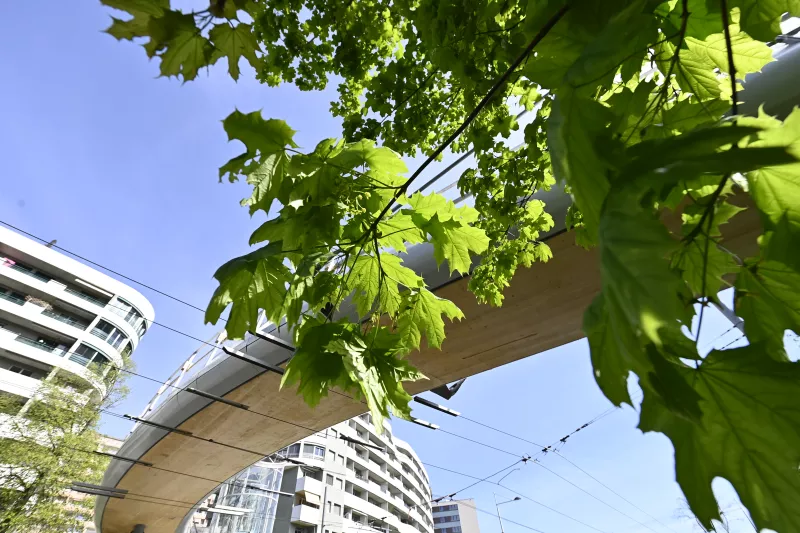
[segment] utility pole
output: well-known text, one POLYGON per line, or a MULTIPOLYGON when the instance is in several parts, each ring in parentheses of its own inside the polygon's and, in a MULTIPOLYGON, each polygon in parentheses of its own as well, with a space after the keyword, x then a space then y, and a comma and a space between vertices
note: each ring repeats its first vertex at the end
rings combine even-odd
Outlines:
POLYGON ((498 503, 497 500, 496 493, 493 493, 494 499, 496 506, 497 516, 499 521, 501 533, 504 533, 504 530, 502 520, 499 509, 499 505, 516 501, 522 499, 518 496, 508 501, 498 503))

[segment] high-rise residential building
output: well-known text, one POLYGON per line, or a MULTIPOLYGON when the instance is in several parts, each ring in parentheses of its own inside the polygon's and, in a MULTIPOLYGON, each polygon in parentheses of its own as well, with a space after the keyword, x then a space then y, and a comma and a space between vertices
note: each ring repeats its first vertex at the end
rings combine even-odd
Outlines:
POLYGON ((76 389, 105 391, 103 377, 112 364, 118 366, 135 350, 154 317, 153 307, 147 299, 134 289, 53 249, 4 228, 0 228, 0 395, 12 396, 22 412, 43 380, 51 380, 57 375, 76 389))
POLYGON ((390 425, 385 422, 383 434, 378 434, 369 414, 365 414, 308 437, 281 450, 237 474, 211 494, 205 504, 210 510, 200 510, 185 524, 187 533, 434 533, 430 502, 432 497, 427 473, 410 445, 394 436, 390 425))
POLYGON ((480 533, 475 503, 473 499, 462 499, 436 504, 432 511, 435 533, 480 533))

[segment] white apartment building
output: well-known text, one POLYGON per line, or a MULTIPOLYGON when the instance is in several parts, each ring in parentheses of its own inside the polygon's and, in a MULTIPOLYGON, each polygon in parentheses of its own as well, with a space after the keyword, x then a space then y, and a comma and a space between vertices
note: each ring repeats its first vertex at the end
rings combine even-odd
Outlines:
POLYGON ((475 503, 473 499, 463 499, 437 503, 433 508, 433 518, 435 533, 480 533, 475 503))
POLYGON ((430 501, 432 497, 428 475, 411 446, 394 436, 390 425, 385 422, 383 434, 378 434, 369 414, 364 414, 306 438, 245 469, 222 485, 208 498, 207 505, 234 509, 229 515, 200 510, 186 526, 187 533, 434 533, 430 501))
POLYGON ((124 356, 129 356, 138 345, 154 317, 153 307, 147 299, 134 289, 53 249, 0 226, 0 393, 16 399, 21 410, 28 403, 43 380, 51 380, 57 375, 76 389, 106 392, 102 377, 110 370, 109 363, 120 367, 124 356))

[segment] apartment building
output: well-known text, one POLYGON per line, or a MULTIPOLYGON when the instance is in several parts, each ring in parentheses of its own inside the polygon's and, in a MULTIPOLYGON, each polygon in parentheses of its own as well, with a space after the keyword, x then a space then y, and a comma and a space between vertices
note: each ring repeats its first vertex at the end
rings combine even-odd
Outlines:
POLYGON ((0 394, 13 397, 20 410, 24 409, 43 380, 52 380, 57 376, 79 390, 106 392, 103 378, 113 364, 121 367, 123 358, 133 353, 154 317, 153 307, 147 299, 134 289, 47 246, 0 227, 0 394))
POLYGON ((212 493, 206 503, 210 510, 197 512, 187 526, 186 533, 376 533, 434 533, 430 502, 432 497, 428 475, 411 446, 394 436, 390 425, 385 422, 383 434, 378 434, 369 414, 365 414, 308 437, 243 470, 212 493))
POLYGON ((464 499, 440 503, 435 505, 432 511, 435 533, 480 533, 475 503, 473 499, 464 499))

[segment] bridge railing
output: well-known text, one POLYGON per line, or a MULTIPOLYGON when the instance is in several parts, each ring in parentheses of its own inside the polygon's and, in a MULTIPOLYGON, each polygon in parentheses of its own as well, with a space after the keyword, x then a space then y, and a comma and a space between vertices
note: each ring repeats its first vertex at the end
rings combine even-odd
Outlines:
MULTIPOLYGON (((223 346, 232 349, 240 349, 259 338, 247 332, 244 339, 229 339, 225 330, 223 329, 196 350, 167 378, 147 404, 138 418, 147 419, 155 414, 158 408, 193 380, 212 369, 230 356, 223 351, 223 346)), ((266 333, 272 324, 261 312, 256 332, 266 333)), ((130 433, 134 432, 138 426, 138 421, 132 428, 130 433)))

